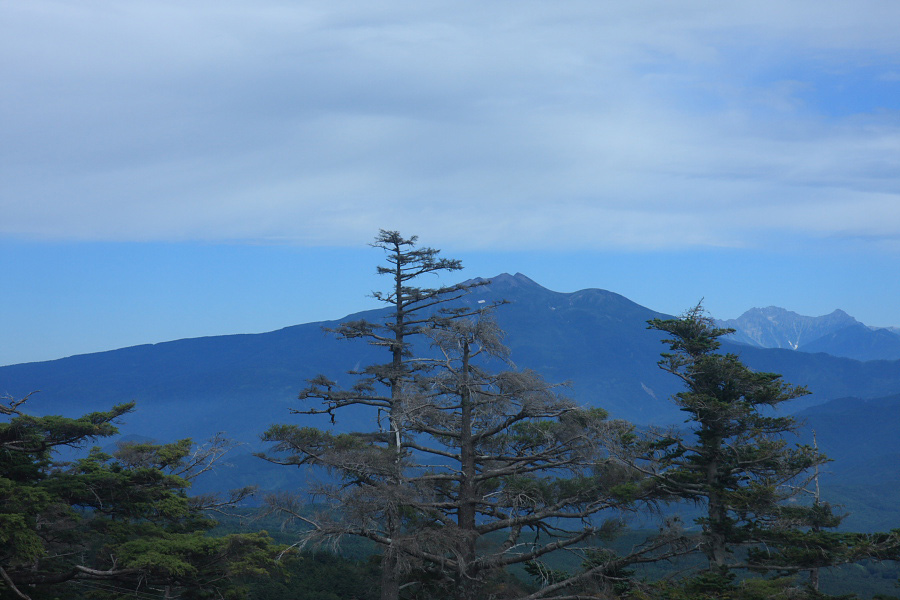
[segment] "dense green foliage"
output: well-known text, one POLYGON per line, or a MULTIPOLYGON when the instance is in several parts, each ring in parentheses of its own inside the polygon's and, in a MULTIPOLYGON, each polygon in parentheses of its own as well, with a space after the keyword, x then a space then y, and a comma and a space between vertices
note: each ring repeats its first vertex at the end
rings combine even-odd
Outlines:
POLYGON ((284 566, 282 577, 258 576, 247 578, 246 583, 254 598, 266 600, 377 600, 380 595, 378 582, 380 571, 378 562, 374 556, 368 560, 351 560, 329 552, 303 552, 284 566))
MULTIPOLYGON (((110 455, 95 448, 85 457, 69 463, 54 463, 54 451, 62 446, 74 446, 116 433, 114 421, 132 410, 132 405, 120 405, 107 412, 92 413, 76 419, 54 416, 34 417, 22 413, 22 400, 10 402, 0 410, 9 420, 0 424, 0 593, 10 597, 38 598, 77 594, 71 586, 88 582, 105 582, 94 597, 118 597, 119 591, 177 594, 179 598, 240 597, 244 594, 237 580, 241 575, 266 573, 274 567, 275 550, 265 531, 216 537, 206 534, 216 523, 206 515, 206 509, 222 505, 213 497, 191 498, 186 493, 192 478, 206 469, 222 451, 221 441, 197 449, 188 439, 169 444, 125 444, 110 455)), ((237 492, 232 501, 246 496, 246 490, 237 492)))

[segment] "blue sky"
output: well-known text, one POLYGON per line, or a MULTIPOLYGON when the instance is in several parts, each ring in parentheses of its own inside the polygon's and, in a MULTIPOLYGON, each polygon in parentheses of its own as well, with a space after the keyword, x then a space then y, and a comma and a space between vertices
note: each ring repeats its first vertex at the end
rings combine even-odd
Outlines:
POLYGON ((85 1, 8 0, 0 5, 0 115, 0 267, 3 278, 0 365, 186 337, 264 331, 370 308, 379 254, 366 245, 381 228, 396 229, 465 262, 464 278, 517 271, 558 292, 594 287, 612 290, 656 310, 677 313, 701 299, 715 316, 731 319, 752 306, 778 305, 811 316, 842 308, 869 325, 900 325, 900 35, 900 6, 893 1, 829 2, 499 2, 487 3, 387 2, 85 1))

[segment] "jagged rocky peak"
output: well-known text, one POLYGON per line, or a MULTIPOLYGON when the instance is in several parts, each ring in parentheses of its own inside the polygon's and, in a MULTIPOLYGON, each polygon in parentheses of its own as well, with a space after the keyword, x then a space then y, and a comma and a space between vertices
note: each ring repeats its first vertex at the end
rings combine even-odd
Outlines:
POLYGON ((860 322, 838 308, 830 314, 816 317, 806 316, 775 306, 763 308, 752 308, 736 319, 717 321, 718 325, 735 329, 733 336, 734 341, 769 348, 786 348, 795 349, 830 334, 860 322))

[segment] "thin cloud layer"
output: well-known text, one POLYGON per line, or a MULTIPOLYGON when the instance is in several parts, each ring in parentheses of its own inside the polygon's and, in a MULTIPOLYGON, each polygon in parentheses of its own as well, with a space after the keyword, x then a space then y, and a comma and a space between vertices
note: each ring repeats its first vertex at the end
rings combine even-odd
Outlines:
POLYGON ((4 25, 2 79, 0 234, 36 239, 253 241, 316 245, 366 242, 378 226, 418 232, 437 245, 465 245, 473 248, 568 247, 650 249, 702 246, 751 247, 788 239, 848 240, 896 250, 900 226, 900 40, 895 31, 900 9, 895 2, 693 3, 500 2, 466 5, 421 2, 353 3, 95 1, 74 4, 37 0, 11 0, 0 7, 4 25))

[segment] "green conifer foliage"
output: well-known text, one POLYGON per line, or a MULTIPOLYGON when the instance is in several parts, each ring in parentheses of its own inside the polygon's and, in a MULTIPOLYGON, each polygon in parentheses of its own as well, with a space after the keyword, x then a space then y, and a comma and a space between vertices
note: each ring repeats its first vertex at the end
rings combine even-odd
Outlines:
MULTIPOLYGON (((120 597, 124 593, 150 592, 160 596, 185 598, 242 597, 239 576, 267 572, 274 566, 275 550, 265 532, 215 537, 206 535, 216 522, 206 516, 206 510, 222 503, 215 498, 191 498, 186 494, 192 478, 209 467, 227 445, 222 439, 198 449, 189 439, 170 444, 126 444, 110 455, 95 448, 85 457, 69 463, 55 463, 54 451, 62 446, 74 447, 117 433, 114 421, 133 410, 133 403, 75 418, 56 416, 35 417, 21 412, 25 400, 8 400, 0 409, 7 421, 0 423, 0 596, 12 598, 75 597, 88 585, 95 597, 120 597)), ((238 490, 230 500, 241 500, 250 490, 238 490)))
POLYGON ((650 321, 650 328, 666 333, 671 351, 663 354, 658 366, 683 380, 685 389, 673 399, 685 414, 692 432, 689 436, 675 435, 658 440, 660 467, 657 479, 660 488, 675 497, 699 503, 704 507, 704 515, 696 521, 702 526, 702 551, 708 560, 710 570, 724 575, 729 569, 750 566, 742 554, 733 552, 738 547, 768 543, 770 549, 788 541, 785 529, 798 531, 809 526, 803 508, 786 509, 785 502, 804 490, 811 476, 810 470, 828 459, 812 447, 789 444, 788 437, 798 426, 793 418, 777 415, 775 410, 780 404, 808 393, 806 389, 784 383, 778 374, 754 372, 744 365, 735 354, 719 354, 719 338, 732 330, 717 328, 699 305, 678 319, 650 321))

